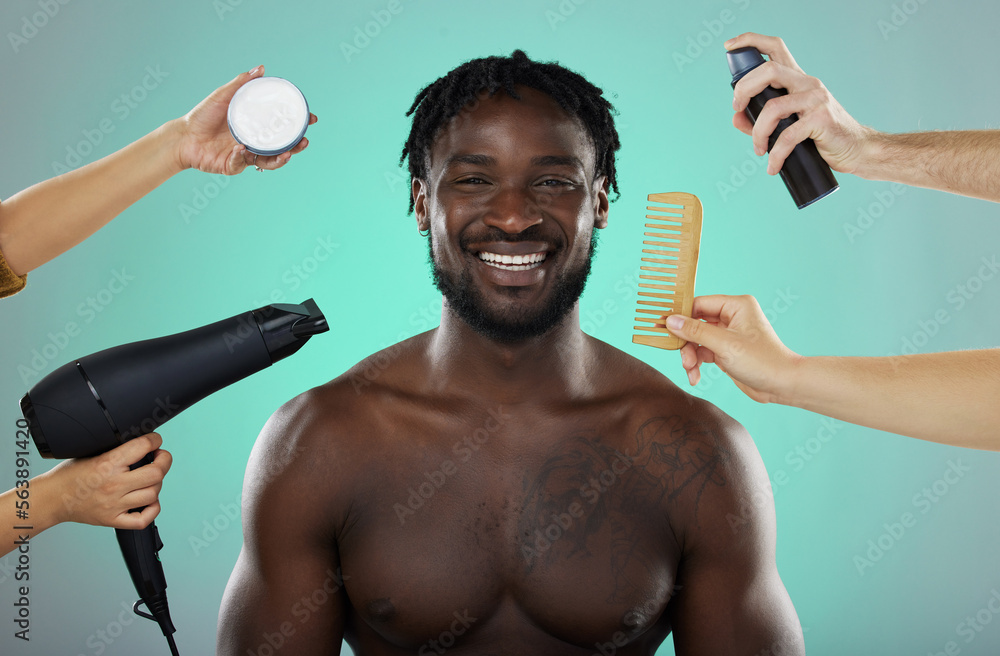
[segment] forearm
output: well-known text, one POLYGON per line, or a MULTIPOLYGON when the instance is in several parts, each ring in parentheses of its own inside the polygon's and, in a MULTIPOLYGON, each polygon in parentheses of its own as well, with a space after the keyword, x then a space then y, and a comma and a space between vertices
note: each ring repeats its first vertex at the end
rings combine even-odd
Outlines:
POLYGON ((856 174, 868 179, 890 181, 1000 202, 1000 130, 982 130, 978 131, 952 131, 891 134, 876 133, 868 140, 866 156, 862 159, 856 174))
POLYGON ((781 402, 845 421, 899 434, 950 445, 989 450, 1000 450, 1000 349, 885 357, 806 357, 798 362, 788 388, 780 398, 781 402))
POLYGON ((179 135, 179 121, 171 121, 122 149, 96 162, 29 187, 0 203, 0 247, 11 269, 18 274, 27 273, 83 241, 131 205, 181 170, 177 150, 179 135))
POLYGON ((28 487, 16 488, 0 494, 0 556, 6 555, 15 549, 20 541, 32 538, 62 521, 62 505, 60 500, 53 497, 47 478, 43 476, 30 479, 28 487), (19 497, 17 492, 27 490, 26 498, 19 497), (27 519, 18 516, 18 510, 24 510, 27 519), (30 529, 16 529, 17 526, 30 526, 30 529))

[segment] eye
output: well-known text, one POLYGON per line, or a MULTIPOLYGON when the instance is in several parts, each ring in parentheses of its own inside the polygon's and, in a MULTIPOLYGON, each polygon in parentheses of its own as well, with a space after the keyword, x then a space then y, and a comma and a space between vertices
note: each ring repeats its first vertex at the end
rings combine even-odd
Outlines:
POLYGON ((574 186, 574 183, 563 179, 551 178, 550 179, 546 179, 539 182, 539 186, 548 187, 569 187, 574 186))
POLYGON ((468 184, 473 185, 488 184, 484 179, 476 177, 466 177, 468 178, 463 178, 456 181, 456 184, 468 184))

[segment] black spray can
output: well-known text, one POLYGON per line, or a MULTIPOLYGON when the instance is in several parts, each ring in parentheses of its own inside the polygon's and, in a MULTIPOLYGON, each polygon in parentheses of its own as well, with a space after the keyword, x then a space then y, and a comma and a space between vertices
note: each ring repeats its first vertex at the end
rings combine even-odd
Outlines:
MULTIPOLYGON (((830 167, 819 153, 813 140, 806 139, 795 146, 793 150, 786 159, 779 173, 798 208, 801 209, 837 190, 839 186, 830 167)), ((727 52, 727 59, 732 76, 732 86, 735 87, 738 81, 749 72, 766 61, 756 48, 744 47, 727 52)), ((767 100, 788 94, 787 90, 768 87, 751 99, 745 111, 752 123, 755 123, 767 100)), ((770 152, 782 131, 798 119, 797 115, 793 114, 780 120, 769 138, 767 151, 770 152)))

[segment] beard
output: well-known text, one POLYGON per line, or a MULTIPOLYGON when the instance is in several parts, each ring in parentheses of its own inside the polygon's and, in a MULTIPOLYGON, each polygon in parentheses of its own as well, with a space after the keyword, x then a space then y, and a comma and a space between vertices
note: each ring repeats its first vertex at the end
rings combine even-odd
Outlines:
MULTIPOLYGON (((591 235, 589 251, 583 263, 572 269, 567 269, 559 274, 547 299, 537 308, 516 306, 512 309, 492 307, 474 283, 471 270, 465 268, 458 275, 440 268, 433 255, 433 239, 429 236, 429 257, 434 283, 456 315, 477 333, 494 341, 505 343, 514 343, 542 335, 560 323, 571 311, 584 291, 598 243, 596 228, 591 235)), ((525 291, 516 287, 501 288, 500 292, 514 301, 525 291)), ((533 235, 527 231, 516 235, 504 235, 503 241, 524 241, 533 239, 533 235)))

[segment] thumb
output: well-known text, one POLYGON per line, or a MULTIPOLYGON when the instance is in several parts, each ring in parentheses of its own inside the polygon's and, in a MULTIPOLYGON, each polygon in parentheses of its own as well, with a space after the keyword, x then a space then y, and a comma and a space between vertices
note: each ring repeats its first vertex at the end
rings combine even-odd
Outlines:
POLYGON ((241 73, 229 82, 216 90, 213 94, 222 99, 229 101, 239 88, 251 80, 262 76, 264 72, 264 65, 259 65, 245 73, 241 73))
POLYGON ((677 314, 669 316, 666 320, 666 326, 669 331, 676 336, 709 349, 718 354, 727 351, 731 344, 733 337, 727 329, 698 320, 693 319, 677 314))

